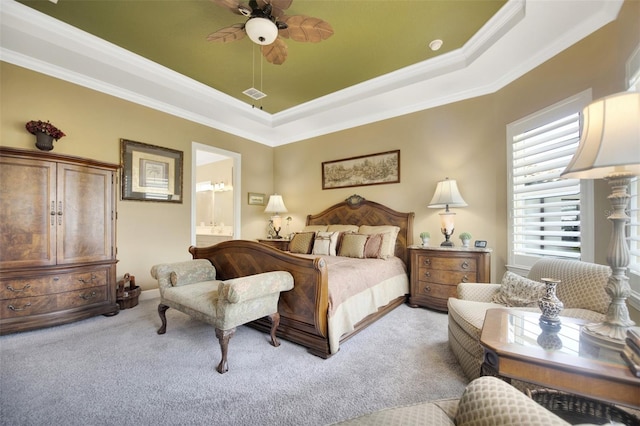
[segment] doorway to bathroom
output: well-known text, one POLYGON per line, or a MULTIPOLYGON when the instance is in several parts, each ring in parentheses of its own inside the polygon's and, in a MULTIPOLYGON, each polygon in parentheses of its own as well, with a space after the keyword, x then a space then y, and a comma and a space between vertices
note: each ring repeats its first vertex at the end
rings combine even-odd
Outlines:
POLYGON ((202 247, 212 245, 222 241, 240 238, 240 198, 241 154, 194 142, 192 142, 192 177, 191 244, 202 247))

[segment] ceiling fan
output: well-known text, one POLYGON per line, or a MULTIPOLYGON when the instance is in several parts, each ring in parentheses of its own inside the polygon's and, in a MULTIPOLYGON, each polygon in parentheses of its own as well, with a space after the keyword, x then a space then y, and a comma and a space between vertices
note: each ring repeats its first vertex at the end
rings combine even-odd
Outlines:
POLYGON ((254 43, 261 45, 261 52, 268 62, 278 65, 282 64, 287 58, 287 46, 281 38, 289 38, 295 41, 304 42, 319 42, 328 38, 334 33, 331 25, 322 19, 300 15, 287 16, 284 11, 290 7, 293 0, 250 0, 248 6, 235 0, 211 0, 216 4, 229 10, 233 13, 249 17, 245 23, 239 23, 221 29, 207 36, 208 41, 225 43, 243 39, 247 34, 254 43))

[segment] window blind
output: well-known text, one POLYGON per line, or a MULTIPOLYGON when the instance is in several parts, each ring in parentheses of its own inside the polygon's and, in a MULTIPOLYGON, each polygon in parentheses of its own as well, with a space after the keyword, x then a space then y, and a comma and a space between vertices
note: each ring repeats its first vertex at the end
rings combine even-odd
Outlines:
POLYGON ((571 259, 581 259, 580 212, 580 181, 576 179, 561 179, 560 175, 569 163, 578 146, 579 138, 579 113, 573 113, 562 118, 515 135, 512 141, 512 247, 514 256, 550 256, 571 259))

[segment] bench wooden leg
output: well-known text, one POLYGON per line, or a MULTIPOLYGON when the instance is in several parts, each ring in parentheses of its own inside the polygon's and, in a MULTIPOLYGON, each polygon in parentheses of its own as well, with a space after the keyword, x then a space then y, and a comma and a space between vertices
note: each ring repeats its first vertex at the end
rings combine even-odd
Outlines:
POLYGON ((271 344, 275 347, 279 347, 280 343, 277 338, 276 333, 277 327, 279 326, 280 318, 280 314, 277 312, 268 316, 272 324, 270 333, 271 339, 271 344))
POLYGON ((234 328, 227 330, 223 330, 216 328, 215 331, 220 345, 222 358, 218 366, 217 365, 217 370, 221 375, 228 371, 227 355, 228 349, 229 339, 232 337, 236 330, 235 326, 234 328))
POLYGON ((169 308, 170 307, 163 304, 159 304, 158 309, 158 313, 160 317, 162 324, 160 328, 157 331, 158 334, 165 334, 167 322, 166 321, 166 312, 169 308))

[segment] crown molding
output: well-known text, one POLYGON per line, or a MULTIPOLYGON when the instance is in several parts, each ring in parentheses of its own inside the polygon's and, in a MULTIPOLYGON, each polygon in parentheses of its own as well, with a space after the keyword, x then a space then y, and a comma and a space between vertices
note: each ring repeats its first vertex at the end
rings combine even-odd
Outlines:
POLYGON ((0 10, 0 60, 151 108, 272 147, 294 142, 462 100, 495 92, 519 77, 616 18, 624 0, 596 2, 511 0, 460 49, 359 84, 275 114, 269 114, 182 75, 85 32, 11 0, 2 2, 0 10))

